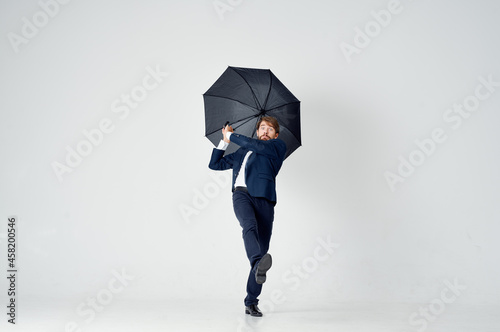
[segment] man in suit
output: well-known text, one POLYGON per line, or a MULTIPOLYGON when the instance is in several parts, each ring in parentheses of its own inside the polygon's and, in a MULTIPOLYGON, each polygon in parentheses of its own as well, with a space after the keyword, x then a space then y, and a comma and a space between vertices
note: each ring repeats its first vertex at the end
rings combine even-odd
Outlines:
POLYGON ((242 229, 244 244, 247 256, 250 262, 251 268, 247 283, 247 295, 245 299, 245 313, 257 317, 261 317, 262 313, 257 306, 262 288, 262 284, 266 281, 266 274, 272 264, 272 257, 268 252, 274 217, 274 207, 277 201, 275 186, 275 179, 282 165, 286 151, 286 145, 283 141, 278 139, 279 133, 279 124, 274 117, 265 116, 260 119, 256 127, 257 140, 235 133, 231 127, 227 126, 222 129, 223 139, 217 147, 213 149, 209 167, 213 170, 233 170, 232 188, 233 194, 233 209, 242 229), (240 146, 236 152, 223 156, 230 141, 240 146))

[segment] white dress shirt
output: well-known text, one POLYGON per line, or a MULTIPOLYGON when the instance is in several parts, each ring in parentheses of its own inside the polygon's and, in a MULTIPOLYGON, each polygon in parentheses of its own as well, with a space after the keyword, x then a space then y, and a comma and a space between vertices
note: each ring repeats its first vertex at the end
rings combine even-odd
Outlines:
MULTIPOLYGON (((248 151, 244 158, 239 172, 237 177, 235 181, 235 187, 241 186, 243 187, 247 187, 246 185, 245 178, 245 174, 246 164, 250 155, 252 154, 252 151, 248 151)), ((223 140, 222 139, 216 149, 222 150, 226 150, 229 144, 223 140)), ((227 131, 226 136, 229 141, 231 136, 232 132, 228 132, 227 131)))

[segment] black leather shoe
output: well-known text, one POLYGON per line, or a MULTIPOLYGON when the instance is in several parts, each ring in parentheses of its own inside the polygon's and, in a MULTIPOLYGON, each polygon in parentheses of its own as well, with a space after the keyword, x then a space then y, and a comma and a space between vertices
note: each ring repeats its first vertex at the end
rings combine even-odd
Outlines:
POLYGON ((257 267, 256 272, 256 280, 257 284, 263 284, 266 280, 266 275, 267 271, 271 268, 272 264, 272 259, 271 255, 267 253, 261 259, 257 267))
POLYGON ((250 305, 245 307, 245 313, 255 317, 262 317, 263 315, 261 311, 260 310, 257 305, 250 305))

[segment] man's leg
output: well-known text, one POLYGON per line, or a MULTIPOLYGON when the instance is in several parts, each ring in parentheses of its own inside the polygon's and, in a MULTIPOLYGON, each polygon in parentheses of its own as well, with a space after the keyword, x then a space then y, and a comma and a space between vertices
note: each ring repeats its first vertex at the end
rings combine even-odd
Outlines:
POLYGON ((261 249, 261 253, 260 255, 261 259, 254 267, 254 272, 256 276, 256 282, 259 284, 265 283, 267 270, 271 267, 272 261, 271 257, 268 253, 272 232, 274 216, 274 204, 263 198, 256 198, 255 201, 256 210, 255 211, 258 224, 259 244, 261 249))
POLYGON ((269 249, 270 241, 272 233, 273 224, 274 216, 274 204, 267 200, 263 198, 256 198, 256 218, 258 222, 258 227, 259 243, 261 250, 261 257, 267 253, 269 249))
POLYGON ((257 297, 261 294, 262 285, 257 284, 255 280, 255 273, 253 270, 256 265, 262 256, 259 235, 258 224, 255 212, 254 199, 247 192, 239 191, 235 191, 233 194, 233 206, 235 214, 242 228, 242 233, 247 256, 250 262, 251 268, 247 283, 247 296, 245 299, 245 305, 247 306, 259 304, 257 297))

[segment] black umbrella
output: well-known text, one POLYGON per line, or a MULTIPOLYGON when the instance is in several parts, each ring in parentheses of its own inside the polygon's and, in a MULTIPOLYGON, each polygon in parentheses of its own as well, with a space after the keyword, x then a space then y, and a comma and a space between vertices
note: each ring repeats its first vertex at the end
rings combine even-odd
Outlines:
MULTIPOLYGON (((277 119, 280 127, 279 139, 283 140, 287 146, 286 158, 301 145, 300 114, 300 102, 278 79, 269 69, 257 69, 233 67, 229 66, 214 84, 203 94, 205 107, 205 135, 216 147, 222 138, 221 129, 228 122, 237 133, 256 139, 256 124, 262 116, 272 116, 277 119)), ((231 143, 225 154, 234 152, 238 147, 231 143)))

